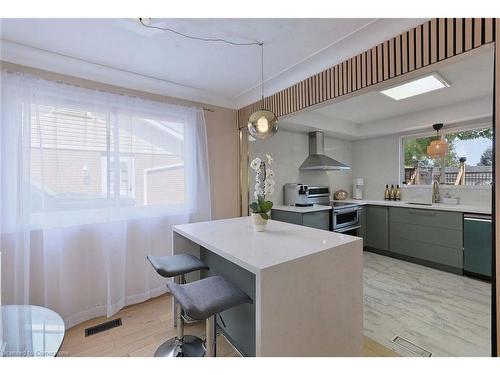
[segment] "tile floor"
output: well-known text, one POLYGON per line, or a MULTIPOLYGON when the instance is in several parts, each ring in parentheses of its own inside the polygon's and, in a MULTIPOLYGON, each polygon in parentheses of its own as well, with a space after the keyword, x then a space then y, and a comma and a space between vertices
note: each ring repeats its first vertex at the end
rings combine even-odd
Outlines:
POLYGON ((398 335, 431 352, 433 356, 490 356, 491 312, 491 284, 489 283, 437 270, 365 251, 364 256, 364 334, 379 343, 405 356, 411 355, 392 342, 393 338, 398 335))

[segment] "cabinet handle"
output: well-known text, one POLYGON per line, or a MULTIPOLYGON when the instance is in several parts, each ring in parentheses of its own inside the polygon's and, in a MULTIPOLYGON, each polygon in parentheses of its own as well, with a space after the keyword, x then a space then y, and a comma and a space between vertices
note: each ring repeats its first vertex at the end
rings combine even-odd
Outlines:
POLYGON ((361 228, 361 225, 358 225, 358 226, 342 228, 340 229, 334 230, 334 232, 338 233, 342 233, 347 231, 359 229, 361 228))
POLYGON ((430 216, 436 216, 437 213, 435 211, 429 210, 417 210, 409 209, 409 212, 413 214, 425 215, 430 216))
POLYGON ((484 222, 491 223, 492 221, 493 220, 489 219, 473 218, 464 218, 464 221, 482 222, 484 222))

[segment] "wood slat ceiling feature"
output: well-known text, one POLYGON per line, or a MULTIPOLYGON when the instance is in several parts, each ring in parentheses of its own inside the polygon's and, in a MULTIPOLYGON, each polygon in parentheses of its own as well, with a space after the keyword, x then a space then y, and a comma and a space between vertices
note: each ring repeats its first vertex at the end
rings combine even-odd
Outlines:
MULTIPOLYGON (((264 102, 265 106, 276 113, 280 117, 339 97, 418 69, 452 57, 464 52, 494 41, 495 37, 494 19, 489 18, 436 18, 392 38, 362 53, 352 57, 307 79, 266 98, 264 102)), ((239 127, 246 126, 249 115, 260 106, 258 102, 239 109, 239 127)))

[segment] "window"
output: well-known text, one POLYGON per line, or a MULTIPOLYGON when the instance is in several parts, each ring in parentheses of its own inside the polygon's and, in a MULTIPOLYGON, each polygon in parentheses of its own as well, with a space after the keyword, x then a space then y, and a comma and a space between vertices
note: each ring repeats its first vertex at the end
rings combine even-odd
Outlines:
POLYGON ((0 159, 2 163, 2 172, 0 176, 1 230, 6 232, 17 231, 19 227, 37 229, 68 227, 110 222, 125 222, 131 219, 145 219, 160 217, 179 223, 210 218, 211 208, 206 128, 202 109, 147 100, 43 80, 26 74, 1 71, 0 75, 1 91, 0 159))
POLYGON ((105 113, 57 105, 51 106, 33 104, 31 126, 31 179, 34 196, 32 203, 35 210, 45 210, 54 211, 65 210, 75 206, 93 208, 105 206, 110 198, 125 206, 139 206, 163 204, 184 205, 186 198, 184 165, 185 161, 184 126, 183 122, 173 122, 143 115, 114 115, 111 123, 107 123, 105 113), (116 178, 120 182, 115 186, 116 178), (119 186, 118 192, 114 189, 119 186))
POLYGON ((90 112, 84 109, 67 105, 50 104, 46 103, 31 103, 30 107, 31 111, 30 125, 31 133, 31 159, 30 163, 31 203, 33 212, 66 210, 72 207, 98 207, 104 205, 107 198, 107 193, 101 189, 102 181, 100 162, 102 154, 107 152, 107 134, 108 130, 104 113, 90 112))
POLYGON ((0 195, 14 194, 15 199, 2 199, 3 206, 10 212, 20 212, 31 217, 31 226, 41 228, 87 224, 99 222, 163 216, 170 216, 183 221, 188 217, 210 217, 210 186, 209 181, 206 130, 202 109, 152 101, 77 87, 35 78, 27 75, 2 72, 2 124, 0 128, 1 154, 13 162, 2 165, 2 182, 9 186, 0 190, 0 195))
POLYGON ((120 189, 129 190, 135 185, 134 205, 138 206, 159 205, 183 205, 187 200, 186 181, 189 177, 185 172, 185 162, 190 162, 189 153, 190 145, 185 144, 186 131, 183 123, 147 117, 120 117, 118 119, 120 126, 120 133, 119 150, 121 164, 128 160, 129 165, 122 167, 120 189), (132 173, 132 164, 134 170, 130 182, 125 182, 126 176, 132 173), (128 172, 124 172, 124 168, 128 168, 128 172))
MULTIPOLYGON (((114 157, 110 157, 109 182, 110 186, 109 191, 110 196, 115 196, 115 185, 116 167, 119 166, 119 188, 120 192, 119 195, 120 199, 135 199, 135 179, 134 158, 122 156, 120 159, 119 164, 115 163, 114 157)), ((105 195, 108 193, 108 162, 107 164, 108 157, 104 154, 101 158, 101 170, 102 194, 105 195)), ((85 177, 89 179, 88 165, 84 165, 84 171, 85 177)))
POLYGON ((441 176, 442 172, 443 161, 427 157, 427 147, 437 136, 413 137, 403 137, 402 142, 402 159, 404 167, 404 183, 412 185, 430 185, 435 178, 449 185, 455 184, 459 171, 460 159, 465 157, 465 185, 490 185, 493 179, 492 168, 492 147, 493 131, 491 127, 483 127, 472 129, 445 129, 442 134, 448 144, 448 151, 444 159, 444 176, 441 176))

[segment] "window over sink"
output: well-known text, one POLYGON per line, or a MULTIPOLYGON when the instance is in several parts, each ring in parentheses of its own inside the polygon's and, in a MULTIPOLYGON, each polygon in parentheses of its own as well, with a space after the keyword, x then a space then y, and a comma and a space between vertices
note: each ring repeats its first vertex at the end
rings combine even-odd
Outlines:
POLYGON ((436 139, 435 135, 428 134, 417 136, 402 137, 401 142, 402 180, 405 185, 431 185, 435 178, 449 185, 454 185, 459 171, 460 159, 465 157, 465 185, 473 186, 482 185, 491 185, 493 179, 492 162, 493 130, 491 126, 481 126, 483 127, 444 129, 441 134, 448 144, 448 150, 443 160, 430 158, 427 154, 427 146, 436 139))

